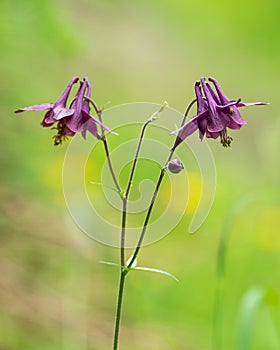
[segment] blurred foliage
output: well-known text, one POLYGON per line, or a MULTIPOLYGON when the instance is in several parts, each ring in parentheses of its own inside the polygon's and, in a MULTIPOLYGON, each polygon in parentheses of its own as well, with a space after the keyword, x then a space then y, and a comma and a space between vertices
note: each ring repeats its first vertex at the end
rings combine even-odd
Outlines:
MULTIPOLYGON (((256 199, 241 210, 231 223, 223 290, 222 324, 220 330, 222 349, 236 349, 237 339, 238 310, 247 291, 253 287, 280 292, 279 271, 280 256, 279 223, 279 126, 278 92, 280 51, 279 34, 280 4, 278 0, 239 1, 226 2, 220 0, 195 2, 176 0, 149 1, 45 0, 2 0, 0 4, 1 84, 1 180, 0 311, 0 349, 75 349, 107 350, 111 346, 117 279, 115 269, 99 264, 99 260, 118 261, 118 250, 91 241, 77 229, 66 212, 61 183, 61 174, 66 145, 56 148, 52 146, 52 131, 38 126, 43 116, 38 113, 12 114, 15 109, 28 105, 54 101, 73 75, 87 76, 94 85, 94 98, 102 107, 137 101, 162 103, 165 98, 172 107, 182 112, 193 96, 193 83, 202 76, 215 76, 229 96, 247 101, 261 100, 272 103, 266 107, 244 109, 242 114, 249 123, 239 132, 233 133, 234 141, 231 151, 224 150, 218 142, 210 142, 215 158, 218 178, 216 198, 206 222, 194 236, 186 235, 191 215, 186 216, 172 233, 156 244, 144 248, 139 259, 139 265, 167 270, 179 278, 179 284, 164 276, 142 272, 129 275, 125 297, 123 327, 121 335, 121 349, 211 349, 213 321, 213 307, 217 281, 215 272, 220 233, 229 211, 243 198, 252 194, 256 199)), ((275 350, 280 348, 280 318, 278 306, 273 303, 274 317, 262 310, 256 313, 252 341, 254 350, 275 350)), ((104 155, 100 155, 93 167, 97 167, 104 155)))

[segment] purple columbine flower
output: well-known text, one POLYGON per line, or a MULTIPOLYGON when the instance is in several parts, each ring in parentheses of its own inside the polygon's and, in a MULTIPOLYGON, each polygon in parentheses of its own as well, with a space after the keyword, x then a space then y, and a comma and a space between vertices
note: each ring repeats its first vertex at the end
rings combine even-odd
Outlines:
POLYGON ((213 84, 216 91, 214 91, 210 84, 203 78, 200 81, 195 83, 195 91, 197 103, 197 114, 190 121, 174 132, 178 133, 178 136, 173 148, 174 149, 187 137, 189 136, 198 129, 202 141, 204 135, 208 138, 216 139, 216 138, 220 137, 222 145, 225 147, 229 147, 231 143, 232 139, 227 133, 227 128, 232 129, 240 129, 246 122, 241 116, 238 108, 240 107, 258 105, 265 105, 266 103, 257 102, 253 103, 242 103, 240 99, 236 100, 231 100, 224 94, 216 80, 213 78, 209 78, 209 81, 213 84))
POLYGON ((67 100, 69 96, 71 90, 73 86, 79 79, 78 77, 74 77, 70 82, 61 96, 56 102, 52 104, 48 103, 44 104, 40 104, 23 108, 21 108, 15 111, 15 113, 21 113, 19 112, 29 111, 48 110, 41 124, 45 127, 49 126, 55 123, 57 120, 62 118, 73 114, 74 110, 70 108, 66 108, 67 100))
POLYGON ((54 145, 58 145, 62 143, 62 141, 66 140, 68 136, 73 136, 80 131, 85 139, 86 131, 91 132, 94 136, 99 137, 97 130, 97 124, 101 125, 102 128, 110 132, 110 129, 98 120, 90 115, 90 108, 89 103, 91 92, 91 87, 86 77, 82 81, 74 99, 69 108, 66 107, 69 95, 73 86, 79 79, 78 77, 74 77, 70 82, 60 98, 53 104, 41 104, 18 109, 14 113, 18 113, 26 111, 41 110, 47 110, 47 111, 41 124, 44 127, 49 127, 56 123, 57 134, 53 136, 54 140, 54 145))

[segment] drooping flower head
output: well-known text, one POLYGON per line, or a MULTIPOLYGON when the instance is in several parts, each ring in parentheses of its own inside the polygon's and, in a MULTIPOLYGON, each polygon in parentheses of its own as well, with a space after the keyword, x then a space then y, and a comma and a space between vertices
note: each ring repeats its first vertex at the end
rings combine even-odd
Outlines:
POLYGON ((40 104, 23 108, 21 108, 15 111, 15 113, 21 113, 19 112, 29 111, 48 110, 42 122, 42 126, 49 126, 55 123, 57 120, 67 116, 72 115, 74 111, 72 109, 66 108, 67 100, 71 91, 72 87, 79 79, 78 77, 74 77, 70 82, 63 93, 58 100, 54 103, 50 103, 40 104))
POLYGON ((232 139, 227 133, 227 129, 240 129, 246 122, 241 116, 238 108, 246 106, 261 105, 265 105, 266 103, 257 102, 253 103, 242 103, 240 99, 236 100, 231 100, 224 94, 216 80, 213 78, 209 78, 209 82, 213 84, 215 91, 212 87, 203 77, 200 81, 195 83, 195 90, 197 105, 197 113, 190 121, 174 132, 179 133, 173 148, 174 149, 187 137, 189 136, 198 129, 201 140, 202 140, 204 136, 215 139, 220 137, 222 145, 225 147, 229 147, 231 143, 232 139))
POLYGON ((57 130, 57 134, 53 136, 54 141, 54 145, 59 145, 70 136, 74 136, 77 132, 81 132, 85 139, 86 131, 88 131, 98 138, 99 136, 97 129, 97 123, 105 130, 111 132, 109 128, 104 125, 100 120, 95 118, 90 115, 90 106, 89 104, 91 92, 91 87, 86 77, 80 83, 80 85, 72 103, 67 108, 67 102, 73 85, 79 81, 79 77, 74 77, 70 82, 61 96, 55 103, 41 104, 18 109, 14 113, 18 113, 26 111, 48 110, 45 115, 41 124, 44 127, 48 127, 53 126, 56 122, 56 126, 52 128, 57 130))

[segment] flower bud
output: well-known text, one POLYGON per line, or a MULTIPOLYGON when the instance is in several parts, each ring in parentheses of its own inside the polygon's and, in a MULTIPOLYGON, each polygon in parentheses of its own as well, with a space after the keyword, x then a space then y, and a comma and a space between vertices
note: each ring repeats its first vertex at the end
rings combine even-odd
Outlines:
POLYGON ((182 163, 182 162, 177 159, 173 160, 172 160, 168 162, 167 167, 168 170, 173 173, 179 173, 182 169, 183 171, 184 167, 182 163))

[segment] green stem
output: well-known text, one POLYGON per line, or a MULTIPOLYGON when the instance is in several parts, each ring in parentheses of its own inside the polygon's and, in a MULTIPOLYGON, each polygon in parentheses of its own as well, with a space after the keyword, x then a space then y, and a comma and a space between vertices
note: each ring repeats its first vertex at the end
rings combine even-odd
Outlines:
POLYGON ((126 264, 125 253, 125 239, 126 227, 127 209, 127 198, 124 197, 123 200, 122 219, 121 238, 120 254, 120 258, 122 269, 124 269, 126 264))
POLYGON ((123 202, 122 221, 121 242, 121 266, 125 268, 125 233, 126 229, 127 209, 127 204, 129 196, 129 194, 132 184, 139 155, 141 147, 144 137, 145 131, 147 127, 150 122, 150 120, 148 120, 144 125, 142 128, 137 147, 136 152, 132 166, 132 167, 126 190, 125 191, 123 198, 123 202))
POLYGON ((122 304, 124 291, 125 279, 127 272, 127 270, 122 269, 121 271, 119 285, 119 289, 117 303, 116 315, 115 322, 115 327, 113 345, 113 350, 117 350, 118 349, 119 333, 121 317, 122 308, 122 304))
POLYGON ((125 193, 125 198, 129 199, 128 198, 132 183, 136 167, 137 162, 138 160, 141 147, 144 137, 145 132, 147 127, 151 121, 150 119, 146 121, 142 128, 137 147, 136 152, 133 163, 131 171, 130 176, 127 187, 125 193))
MULTIPOLYGON (((181 127, 185 124, 186 120, 187 117, 189 112, 192 107, 197 101, 197 99, 193 99, 195 100, 192 100, 186 109, 186 110, 183 117, 181 124, 180 128, 181 127)), ((178 135, 175 142, 175 144, 178 138, 178 135)))
POLYGON ((150 119, 143 126, 141 132, 134 159, 127 187, 124 194, 122 198, 123 202, 122 215, 121 242, 120 251, 121 269, 119 287, 117 303, 116 311, 115 326, 113 346, 113 350, 118 350, 119 330, 120 330, 121 314, 123 297, 125 278, 128 271, 126 268, 125 251, 125 237, 126 229, 127 209, 127 205, 129 194, 132 184, 133 178, 135 173, 136 165, 138 160, 141 147, 144 137, 145 131, 147 127, 150 122, 150 119))
MULTIPOLYGON (((121 318, 123 296, 124 292, 125 279, 129 270, 132 266, 140 250, 146 231, 158 192, 166 171, 166 166, 173 156, 175 150, 174 146, 171 150, 166 162, 160 173, 147 213, 137 246, 131 259, 127 267, 126 265, 125 258, 125 237, 127 213, 127 203, 134 176, 137 163, 146 128, 153 119, 148 119, 145 123, 142 128, 133 163, 127 187, 122 197, 123 201, 122 219, 121 242, 120 252, 121 266, 119 286, 117 302, 113 346, 113 350, 118 350, 119 334, 121 318)), ((103 131, 103 140, 108 161, 112 176, 119 193, 121 192, 117 181, 114 174, 109 155, 109 153, 105 136, 103 131)), ((188 107, 183 117, 181 126, 184 124, 188 113, 192 106, 196 101, 194 99, 188 107)), ((101 115, 101 111, 95 106, 94 107, 102 123, 101 115)), ((179 137, 177 135, 174 145, 179 137)))
MULTIPOLYGON (((103 142, 105 151, 108 164, 111 175, 117 190, 119 194, 121 193, 121 189, 118 182, 113 168, 112 163, 108 146, 107 140, 105 134, 102 137, 103 142)), ((101 117, 100 116, 100 121, 102 121, 101 117)))
MULTIPOLYGON (((105 132, 102 126, 101 128, 102 132, 102 136, 101 138, 103 142, 106 156, 110 172, 116 188, 118 193, 121 194, 121 189, 114 171, 110 155, 108 144, 105 132)), ((101 123, 103 123, 102 116, 102 109, 98 107, 94 100, 88 97, 85 97, 85 99, 89 101, 92 105, 101 123)))

